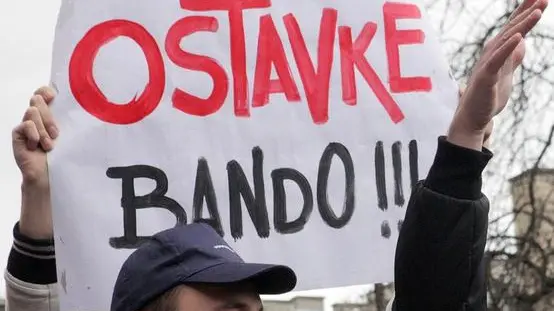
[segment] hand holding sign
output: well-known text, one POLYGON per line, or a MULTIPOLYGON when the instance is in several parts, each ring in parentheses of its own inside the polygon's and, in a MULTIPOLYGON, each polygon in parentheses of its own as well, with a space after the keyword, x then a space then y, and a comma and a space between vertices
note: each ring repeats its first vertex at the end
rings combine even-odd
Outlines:
POLYGON ((37 90, 30 101, 30 106, 25 113, 22 123, 14 129, 12 134, 13 140, 13 150, 15 159, 22 173, 24 182, 34 184, 47 182, 46 161, 46 152, 52 150, 53 146, 53 141, 57 136, 58 133, 48 106, 54 97, 54 93, 52 89, 46 87, 37 90))
POLYGON ((22 198, 22 206, 20 222, 20 231, 27 236, 32 238, 41 239, 52 237, 52 211, 50 201, 50 190, 48 176, 46 153, 53 149, 54 141, 58 135, 58 131, 48 105, 53 100, 55 93, 51 88, 44 87, 37 90, 30 101, 30 106, 25 113, 22 122, 12 131, 12 144, 15 160, 22 173, 23 183, 22 188, 24 192, 22 198))
POLYGON ((449 140, 454 143, 472 149, 481 150, 486 130, 493 117, 500 113, 506 106, 512 91, 513 77, 515 71, 521 64, 525 54, 525 44, 523 39, 541 19, 542 13, 547 8, 548 0, 526 0, 512 15, 509 21, 498 35, 485 46, 482 56, 476 65, 473 74, 469 80, 468 88, 464 91, 459 108, 450 127, 449 140))

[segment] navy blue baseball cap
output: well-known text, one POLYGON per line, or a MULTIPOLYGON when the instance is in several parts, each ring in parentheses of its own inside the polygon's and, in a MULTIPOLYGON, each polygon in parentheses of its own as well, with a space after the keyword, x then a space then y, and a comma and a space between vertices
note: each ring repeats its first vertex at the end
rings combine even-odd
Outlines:
POLYGON ((206 224, 197 223, 184 226, 180 226, 158 233, 148 242, 132 253, 122 266, 115 285, 111 305, 111 311, 137 311, 146 306, 150 302, 176 286, 197 283, 222 285, 243 282, 249 282, 254 285, 258 294, 281 294, 293 290, 296 285, 296 276, 291 268, 280 265, 245 263, 241 258, 212 227, 206 224))

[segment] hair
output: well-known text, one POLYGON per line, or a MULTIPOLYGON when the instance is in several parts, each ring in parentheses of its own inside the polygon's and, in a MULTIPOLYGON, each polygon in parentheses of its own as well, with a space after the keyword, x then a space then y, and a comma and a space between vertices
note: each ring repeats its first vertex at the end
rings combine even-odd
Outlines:
POLYGON ((155 298, 140 311, 177 311, 178 303, 178 298, 180 290, 179 285, 170 290, 155 298))

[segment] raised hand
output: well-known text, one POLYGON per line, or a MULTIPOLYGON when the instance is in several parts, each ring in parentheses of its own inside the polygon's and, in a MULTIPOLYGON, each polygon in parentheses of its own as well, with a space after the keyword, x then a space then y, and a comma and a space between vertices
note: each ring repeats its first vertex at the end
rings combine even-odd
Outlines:
POLYGON ((56 92, 47 86, 36 91, 30 102, 30 106, 25 113, 22 122, 12 131, 12 142, 14 157, 21 172, 23 181, 22 188, 22 203, 20 221, 20 232, 29 237, 36 239, 48 239, 52 237, 53 230, 52 221, 52 210, 50 200, 50 192, 46 153, 54 149, 54 142, 59 133, 48 105, 52 102, 56 92))
POLYGON ((493 118, 505 108, 511 95, 515 70, 520 66, 525 55, 525 36, 536 26, 548 4, 548 0, 525 0, 514 12, 507 23, 496 37, 487 43, 479 60, 473 69, 473 73, 468 82, 467 88, 463 93, 460 100, 460 105, 451 124, 448 136, 449 141, 461 146, 477 150, 482 150, 486 130, 493 118))

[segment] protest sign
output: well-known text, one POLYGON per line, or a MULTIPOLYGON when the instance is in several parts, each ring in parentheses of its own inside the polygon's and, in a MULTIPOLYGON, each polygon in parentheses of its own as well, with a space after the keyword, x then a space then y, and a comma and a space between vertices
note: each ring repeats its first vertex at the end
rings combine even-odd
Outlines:
POLYGON ((426 174, 436 149, 437 136, 444 134, 456 104, 457 92, 432 29, 417 2, 304 0, 237 0, 111 1, 63 0, 54 45, 52 82, 60 92, 52 107, 62 132, 55 150, 49 157, 60 291, 63 310, 107 310, 119 268, 128 255, 156 232, 181 224, 202 220, 212 225, 247 261, 289 264, 299 275, 298 290, 392 281, 395 244, 412 185, 426 174))

